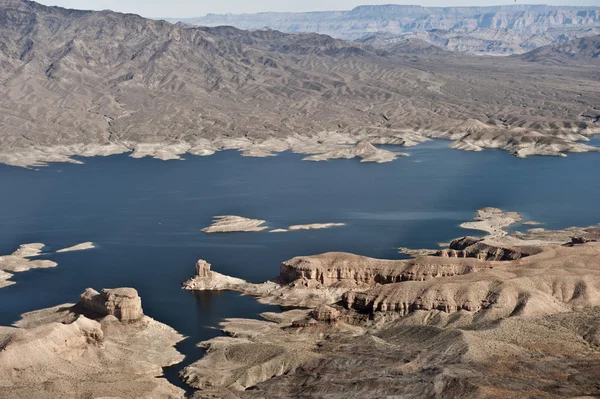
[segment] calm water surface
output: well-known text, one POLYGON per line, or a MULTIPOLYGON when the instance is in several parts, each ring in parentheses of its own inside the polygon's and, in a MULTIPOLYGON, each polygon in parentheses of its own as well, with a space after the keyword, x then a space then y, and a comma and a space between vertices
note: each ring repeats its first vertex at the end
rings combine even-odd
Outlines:
MULTIPOLYGON (((401 258, 397 247, 427 248, 468 233, 457 225, 474 217, 474 211, 487 205, 522 212, 528 220, 544 221, 546 229, 590 225, 600 222, 600 178, 600 154, 571 154, 566 158, 538 157, 522 160, 496 149, 477 153, 448 149, 445 141, 432 141, 407 150, 412 155, 386 164, 362 164, 356 160, 340 160, 317 163, 300 161, 302 155, 285 153, 273 158, 246 158, 231 150, 208 157, 187 156, 185 161, 135 160, 124 155, 83 159, 85 165, 57 164, 35 171, 0 165, 0 182, 5 191, 0 198, 0 254, 9 254, 23 243, 44 242, 50 251, 92 240, 99 247, 88 251, 43 255, 59 263, 57 268, 15 274, 16 285, 0 290, 0 325, 10 325, 24 312, 74 301, 85 288, 134 286, 142 296, 145 313, 190 337, 178 346, 191 363, 203 354, 194 344, 218 334, 218 322, 227 317, 256 317, 259 313, 276 308, 258 304, 254 299, 233 293, 191 293, 180 289, 180 282, 193 275, 195 260, 202 258, 213 264, 213 270, 259 283, 276 275, 280 263, 295 256, 334 251, 346 251, 374 257, 401 258), (348 226, 326 230, 300 231, 276 234, 266 232, 207 235, 199 230, 211 223, 212 216, 228 214, 265 219, 272 228, 319 222, 344 222, 348 226)), ((168 378, 175 382, 177 367, 168 371, 168 378)), ((600 146, 598 137, 591 143, 600 146)))

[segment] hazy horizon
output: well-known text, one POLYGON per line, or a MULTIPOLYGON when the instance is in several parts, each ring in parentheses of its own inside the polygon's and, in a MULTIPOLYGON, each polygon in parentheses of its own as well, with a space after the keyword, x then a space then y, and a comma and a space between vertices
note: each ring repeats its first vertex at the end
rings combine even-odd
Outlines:
POLYGON ((512 0, 481 0, 477 1, 461 0, 454 1, 442 0, 388 2, 383 1, 337 0, 307 0, 301 3, 295 1, 261 0, 250 2, 242 0, 229 0, 218 4, 213 2, 185 0, 172 0, 168 3, 158 0, 86 0, 83 6, 81 0, 43 0, 39 3, 47 5, 53 5, 75 9, 104 10, 108 9, 119 12, 138 14, 150 18, 185 18, 200 17, 210 14, 223 14, 230 13, 234 14, 266 12, 300 12, 349 10, 361 5, 380 5, 384 4, 405 5, 418 5, 428 7, 445 7, 519 5, 537 5, 544 4, 554 6, 600 6, 600 0, 580 0, 575 3, 567 0, 525 1, 521 2, 512 0))

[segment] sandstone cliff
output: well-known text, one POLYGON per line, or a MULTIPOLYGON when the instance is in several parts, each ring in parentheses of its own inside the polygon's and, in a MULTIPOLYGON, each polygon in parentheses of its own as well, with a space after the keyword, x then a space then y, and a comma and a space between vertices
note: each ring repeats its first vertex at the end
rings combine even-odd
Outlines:
POLYGON ((470 273, 489 266, 470 260, 443 259, 436 257, 430 257, 411 260, 386 260, 376 259, 345 253, 328 253, 309 257, 297 257, 282 263, 280 267, 280 276, 282 283, 288 284, 301 279, 314 280, 325 286, 329 286, 339 282, 347 281, 369 285, 384 284, 403 281, 426 280, 433 278, 450 276, 470 273))
POLYGON ((144 317, 143 311, 141 305, 141 299, 135 289, 131 288, 105 289, 100 293, 88 287, 81 295, 79 303, 83 307, 96 313, 102 316, 113 316, 122 321, 135 321, 144 317))

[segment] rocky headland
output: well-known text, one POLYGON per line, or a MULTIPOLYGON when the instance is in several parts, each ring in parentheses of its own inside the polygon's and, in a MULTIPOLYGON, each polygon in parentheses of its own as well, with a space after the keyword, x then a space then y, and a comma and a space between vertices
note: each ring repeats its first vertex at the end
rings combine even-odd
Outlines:
POLYGON ((112 397, 172 399, 184 397, 184 391, 168 383, 162 376, 162 368, 180 362, 184 358, 174 347, 183 337, 171 328, 144 315, 137 291, 131 288, 106 289, 98 292, 90 288, 83 293, 78 303, 61 305, 25 314, 12 328, 0 328, 0 398, 105 398, 112 397))
POLYGON ((194 277, 183 284, 186 289, 230 289, 257 296, 263 302, 303 308, 264 316, 264 320, 228 319, 221 324, 228 337, 219 337, 199 344, 207 350, 207 355, 181 372, 182 379, 198 390, 194 398, 225 397, 231 398, 338 397, 363 397, 376 398, 395 395, 408 398, 439 397, 490 398, 523 397, 580 397, 599 394, 595 378, 600 362, 600 226, 556 230, 533 229, 526 233, 508 233, 505 228, 522 220, 518 213, 485 207, 479 211, 475 221, 464 226, 488 232, 484 237, 462 237, 452 241, 447 247, 405 260, 381 260, 345 253, 333 253, 299 257, 281 263, 279 277, 262 284, 253 284, 237 279, 221 283, 226 277, 210 270, 210 265, 200 261, 194 277))

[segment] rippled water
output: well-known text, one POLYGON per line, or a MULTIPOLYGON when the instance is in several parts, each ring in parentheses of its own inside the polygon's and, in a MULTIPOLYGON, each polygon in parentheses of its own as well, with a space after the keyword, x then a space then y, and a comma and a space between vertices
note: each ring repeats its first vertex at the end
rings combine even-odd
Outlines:
MULTIPOLYGON (((5 191, 0 198, 0 254, 12 253, 21 243, 40 242, 47 244, 49 252, 85 241, 97 242, 98 248, 87 251, 44 255, 60 264, 55 268, 15 274, 16 285, 0 290, 0 326, 12 323, 24 312, 76 300, 85 287, 134 286, 141 294, 145 313, 190 337, 178 348, 188 356, 187 363, 196 360, 203 353, 194 344, 218 334, 217 323, 225 317, 255 317, 261 312, 275 308, 258 304, 254 299, 233 293, 191 293, 180 289, 180 282, 193 274, 196 260, 202 258, 213 264, 213 270, 257 282, 276 276, 280 262, 295 256, 334 251, 347 251, 375 257, 401 258, 396 247, 424 248, 469 233, 457 225, 472 218, 476 209, 489 205, 522 212, 527 219, 544 222, 546 228, 562 228, 574 225, 585 226, 600 222, 600 178, 600 154, 571 154, 566 158, 538 157, 522 160, 496 149, 477 153, 448 149, 446 141, 432 141, 407 150, 412 156, 384 164, 362 164, 356 160, 338 160, 321 163, 301 162, 302 155, 287 153, 271 158, 245 158, 230 150, 207 157, 188 156, 186 161, 135 160, 124 155, 84 159, 85 165, 57 164, 34 171, 0 165, 0 182, 5 191), (344 222, 346 227, 272 234, 267 232, 208 235, 201 232, 214 215, 231 214, 267 220, 271 228, 318 222, 344 222)), ((169 370, 169 378, 175 382, 176 368, 169 370)), ((600 147, 600 139, 593 139, 593 144, 600 147)))

